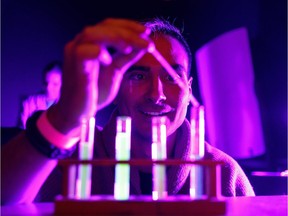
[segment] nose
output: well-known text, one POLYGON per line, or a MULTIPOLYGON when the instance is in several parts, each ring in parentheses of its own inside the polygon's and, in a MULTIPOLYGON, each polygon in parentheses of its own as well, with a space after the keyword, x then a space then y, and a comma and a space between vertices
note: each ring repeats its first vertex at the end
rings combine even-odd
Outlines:
POLYGON ((51 89, 51 85, 52 84, 48 83, 47 82, 46 87, 47 92, 49 92, 51 89))
POLYGON ((163 103, 166 99, 166 95, 164 93, 163 84, 160 78, 159 77, 152 79, 150 85, 149 90, 146 95, 147 100, 155 104, 159 104, 163 103))

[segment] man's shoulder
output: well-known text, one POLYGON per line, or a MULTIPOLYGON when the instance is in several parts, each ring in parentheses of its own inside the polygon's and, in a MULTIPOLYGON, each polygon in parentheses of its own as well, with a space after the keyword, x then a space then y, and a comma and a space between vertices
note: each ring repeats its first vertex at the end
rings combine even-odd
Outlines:
POLYGON ((235 159, 234 159, 226 153, 215 147, 207 143, 205 145, 205 159, 216 161, 221 161, 224 163, 221 167, 222 190, 222 194, 225 196, 254 196, 255 194, 251 185, 247 177, 242 169, 235 159))
POLYGON ((205 145, 205 159, 207 159, 217 161, 222 161, 226 164, 230 164, 231 166, 235 166, 237 164, 236 160, 231 157, 231 156, 219 149, 206 142, 205 145))

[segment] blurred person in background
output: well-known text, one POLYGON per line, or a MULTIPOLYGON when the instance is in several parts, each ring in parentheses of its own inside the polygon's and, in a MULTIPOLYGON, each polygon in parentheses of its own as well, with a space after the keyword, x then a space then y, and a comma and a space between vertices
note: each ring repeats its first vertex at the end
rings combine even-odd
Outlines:
POLYGON ((28 96, 28 97, 22 102, 20 127, 22 128, 26 128, 26 122, 29 117, 36 111, 41 110, 45 110, 49 108, 50 106, 58 101, 60 95, 60 91, 62 83, 62 63, 59 61, 53 61, 46 65, 43 70, 43 81, 44 89, 40 92, 36 94, 28 96))

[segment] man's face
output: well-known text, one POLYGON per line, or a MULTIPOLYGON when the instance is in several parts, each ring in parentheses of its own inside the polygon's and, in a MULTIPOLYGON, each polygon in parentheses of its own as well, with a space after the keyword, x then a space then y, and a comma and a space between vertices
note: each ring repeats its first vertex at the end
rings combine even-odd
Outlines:
POLYGON ((157 39, 153 38, 156 48, 179 75, 178 79, 182 81, 184 85, 183 88, 179 86, 166 71, 163 67, 151 54, 147 53, 125 73, 116 101, 120 114, 132 117, 132 133, 146 139, 151 139, 151 120, 153 116, 167 116, 167 135, 172 134, 183 122, 185 118, 188 104, 190 100, 191 90, 191 79, 188 80, 188 56, 183 46, 175 39, 169 36, 163 36, 158 36, 157 39))
POLYGON ((60 95, 60 91, 62 82, 62 77, 60 72, 56 70, 59 70, 57 69, 53 69, 53 70, 46 74, 46 84, 45 82, 46 88, 46 92, 48 100, 56 100, 58 99, 60 95))

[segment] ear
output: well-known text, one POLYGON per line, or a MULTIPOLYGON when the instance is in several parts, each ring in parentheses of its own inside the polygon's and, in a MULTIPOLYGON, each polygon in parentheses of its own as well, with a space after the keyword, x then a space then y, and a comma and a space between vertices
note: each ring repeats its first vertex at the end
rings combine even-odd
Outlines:
POLYGON ((191 77, 188 79, 189 93, 189 100, 188 104, 190 104, 190 100, 191 102, 193 92, 192 91, 192 85, 193 77, 191 77))
POLYGON ((192 91, 192 85, 193 77, 189 77, 188 81, 189 89, 190 90, 192 91))

